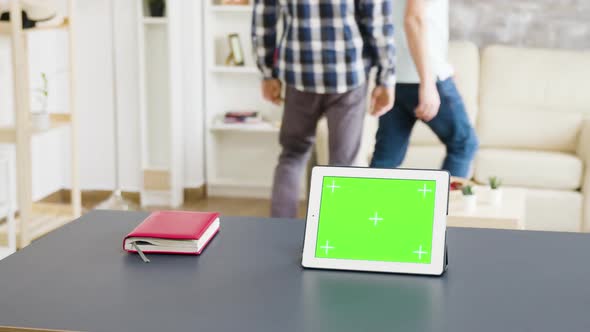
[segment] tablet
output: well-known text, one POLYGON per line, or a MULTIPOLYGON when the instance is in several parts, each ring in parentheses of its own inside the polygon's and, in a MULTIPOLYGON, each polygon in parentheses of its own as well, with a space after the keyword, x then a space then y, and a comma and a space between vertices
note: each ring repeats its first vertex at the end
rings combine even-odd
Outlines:
POLYGON ((401 169, 383 169, 348 167, 314 167, 312 171, 305 235, 302 265, 307 268, 317 268, 416 274, 441 275, 445 268, 445 246, 446 218, 448 207, 449 173, 445 171, 401 169))

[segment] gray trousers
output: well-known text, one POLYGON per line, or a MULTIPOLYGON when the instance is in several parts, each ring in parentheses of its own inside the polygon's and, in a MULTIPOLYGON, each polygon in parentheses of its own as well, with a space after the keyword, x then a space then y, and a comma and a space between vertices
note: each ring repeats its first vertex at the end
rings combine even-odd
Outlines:
POLYGON ((352 165, 359 151, 366 108, 366 85, 357 88, 342 94, 320 94, 300 91, 290 86, 286 86, 285 104, 280 133, 280 142, 282 149, 275 171, 272 194, 271 215, 275 217, 295 218, 297 214, 301 180, 308 161, 315 138, 317 123, 321 116, 326 115, 329 134, 329 164, 336 166, 348 166, 352 165))

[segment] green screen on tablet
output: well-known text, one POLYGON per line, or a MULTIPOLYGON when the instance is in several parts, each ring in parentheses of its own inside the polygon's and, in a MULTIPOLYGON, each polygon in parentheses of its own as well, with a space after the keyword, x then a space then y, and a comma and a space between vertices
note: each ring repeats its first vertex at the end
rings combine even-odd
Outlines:
POLYGON ((317 241, 315 251, 315 258, 322 258, 430 264, 431 260, 436 181, 430 180, 390 179, 338 177, 324 177, 319 212, 317 241))

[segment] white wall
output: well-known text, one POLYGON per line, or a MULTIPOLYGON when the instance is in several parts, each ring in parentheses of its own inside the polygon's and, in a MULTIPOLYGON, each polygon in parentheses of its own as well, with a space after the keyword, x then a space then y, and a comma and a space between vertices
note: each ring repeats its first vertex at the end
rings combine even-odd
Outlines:
MULTIPOLYGON (((76 90, 76 105, 79 116, 79 146, 81 185, 82 189, 109 189, 114 187, 114 171, 113 138, 114 129, 112 117, 113 94, 111 88, 113 77, 112 73, 109 1, 92 0, 90 1, 76 1, 76 12, 77 20, 75 40, 77 65, 76 90)), ((131 130, 128 136, 135 136, 131 130)))
MULTIPOLYGON (((113 152, 112 90, 112 71, 110 58, 111 46, 109 12, 109 1, 90 0, 78 5, 78 21, 79 27, 77 47, 79 53, 78 106, 81 122, 81 132, 85 132, 80 143, 81 148, 95 146, 99 154, 89 149, 81 153, 82 189, 110 189, 114 185, 113 152), (100 98, 92 97, 99 94, 100 98)), ((126 190, 137 191, 140 185, 140 147, 138 121, 139 117, 139 107, 138 58, 135 4, 134 0, 115 1, 116 58, 117 64, 117 101, 119 126, 120 158, 119 168, 122 188, 126 190)), ((193 31, 193 40, 186 40, 185 61, 195 65, 186 67, 184 80, 186 85, 185 95, 189 97, 185 102, 185 168, 184 187, 196 187, 204 184, 204 171, 202 97, 201 19, 202 9, 202 1, 187 1, 187 31, 193 31)))
MULTIPOLYGON (((140 149, 139 121, 139 105, 138 60, 135 2, 136 0, 128 0, 124 1, 115 1, 115 14, 114 18, 116 35, 116 46, 115 50, 117 71, 116 75, 117 83, 118 134, 120 150, 119 157, 119 175, 122 187, 127 190, 138 191, 140 187, 140 166, 141 162, 140 149)), ((114 182, 114 174, 110 175, 114 182)))
POLYGON ((184 171, 185 181, 185 187, 199 187, 205 183, 205 166, 204 121, 204 99, 203 92, 204 74, 203 70, 204 66, 203 19, 203 9, 204 1, 188 1, 189 5, 189 10, 185 11, 185 31, 193 31, 193 41, 186 44, 184 63, 192 64, 185 73, 185 90, 184 95, 186 99, 184 119, 185 123, 184 131, 185 137, 184 155, 185 159, 184 171))
MULTIPOLYGON (((112 52, 110 1, 100 0, 76 1, 77 28, 75 41, 77 56, 76 98, 80 124, 79 135, 81 186, 83 190, 111 190, 115 184, 114 151, 114 125, 112 109, 114 95, 112 88, 113 76, 111 56, 112 52)), ((136 21, 135 0, 116 0, 115 4, 117 104, 118 109, 120 152, 119 168, 122 189, 132 191, 139 191, 140 182, 139 109, 136 21)), ((193 31, 191 40, 187 40, 184 60, 193 66, 187 66, 184 79, 186 89, 183 94, 190 97, 185 101, 185 146, 184 187, 197 187, 204 184, 202 65, 202 1, 186 1, 187 9, 184 13, 189 31, 193 31)), ((61 131, 35 139, 34 154, 34 197, 39 198, 69 184, 67 173, 69 169, 67 131, 61 131)), ((46 32, 31 39, 31 78, 36 78, 41 70, 50 73, 62 71, 67 64, 67 38, 58 32, 46 32)), ((68 108, 66 75, 61 75, 52 86, 56 97, 51 99, 49 107, 61 112, 68 108)), ((0 125, 11 123, 12 93, 0 86, 0 125)), ((0 84, 11 82, 11 74, 5 70, 10 52, 6 38, 0 41, 0 84)), ((0 188, 5 186, 0 178, 0 188)))

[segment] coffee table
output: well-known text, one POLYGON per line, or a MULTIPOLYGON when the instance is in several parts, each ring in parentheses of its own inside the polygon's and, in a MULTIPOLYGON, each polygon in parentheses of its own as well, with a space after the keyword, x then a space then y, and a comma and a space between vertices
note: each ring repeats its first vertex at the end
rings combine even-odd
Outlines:
POLYGON ((590 234, 582 234, 463 228, 448 228, 449 269, 442 277, 435 277, 302 269, 301 258, 305 224, 302 220, 221 217, 221 230, 200 256, 150 255, 151 263, 145 265, 137 255, 125 253, 121 247, 123 237, 148 215, 142 212, 93 211, 40 239, 24 249, 0 262, 0 331, 14 331, 13 327, 78 331, 159 332, 163 331, 254 332, 347 332, 370 331, 439 332, 555 331, 586 332, 590 330, 588 277, 590 273, 587 254, 590 250, 590 234))
POLYGON ((478 200, 476 208, 469 212, 465 207, 460 192, 452 192, 449 199, 449 212, 447 220, 447 225, 453 227, 493 228, 506 229, 518 229, 523 230, 525 227, 526 193, 524 189, 516 188, 502 188, 502 203, 498 206, 492 205, 489 201, 489 188, 485 186, 475 186, 473 190, 477 193, 478 200))

